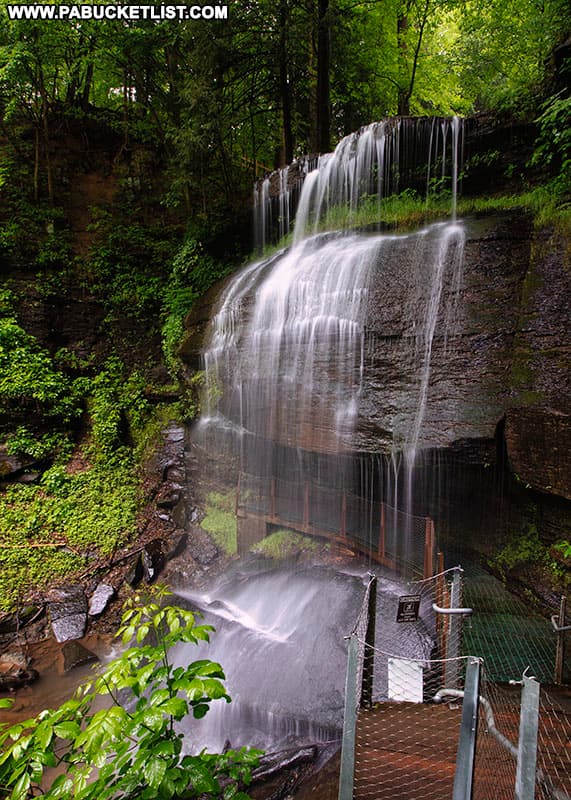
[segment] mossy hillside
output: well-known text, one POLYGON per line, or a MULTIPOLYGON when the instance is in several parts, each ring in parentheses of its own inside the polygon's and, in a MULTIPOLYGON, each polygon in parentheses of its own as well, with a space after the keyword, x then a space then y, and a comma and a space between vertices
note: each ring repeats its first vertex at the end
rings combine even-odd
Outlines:
POLYGON ((167 417, 172 417, 172 408, 154 407, 146 400, 146 381, 140 373, 128 370, 118 357, 110 358, 97 369, 86 368, 80 376, 72 378, 60 367, 60 358, 54 357, 19 326, 13 317, 5 314, 0 320, 0 358, 5 379, 0 382, 0 410, 7 419, 15 405, 33 408, 28 426, 20 425, 5 436, 8 452, 33 462, 32 483, 6 483, 0 490, 0 609, 9 610, 16 601, 67 575, 87 570, 91 561, 108 556, 136 535, 138 516, 144 498, 141 488, 141 463, 156 446, 167 417))

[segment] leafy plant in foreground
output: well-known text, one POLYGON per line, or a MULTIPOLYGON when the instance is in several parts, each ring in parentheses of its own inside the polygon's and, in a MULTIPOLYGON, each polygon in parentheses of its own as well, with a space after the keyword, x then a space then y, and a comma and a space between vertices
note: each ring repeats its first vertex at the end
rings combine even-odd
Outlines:
MULTIPOLYGON (((118 634, 126 644, 134 638, 137 644, 127 649, 100 674, 56 710, 45 710, 35 718, 0 730, 0 795, 16 800, 39 796, 52 799, 73 797, 77 800, 111 800, 115 798, 166 798, 221 797, 225 800, 244 800, 248 797, 239 788, 249 783, 251 769, 258 763, 259 751, 244 749, 217 754, 183 755, 183 735, 177 732, 175 724, 190 714, 199 719, 208 712, 212 700, 222 699, 231 702, 222 682, 224 674, 220 665, 208 660, 196 661, 185 667, 174 667, 169 660, 169 648, 178 643, 208 641, 211 625, 196 625, 194 613, 172 606, 161 607, 159 597, 167 593, 162 589, 160 596, 141 605, 139 597, 127 602, 118 634), (65 773, 58 775, 47 789, 43 788, 45 769, 65 766, 65 773), (108 707, 100 708, 102 697, 107 698, 108 707)), ((10 701, 0 700, 0 705, 6 706, 10 701)))

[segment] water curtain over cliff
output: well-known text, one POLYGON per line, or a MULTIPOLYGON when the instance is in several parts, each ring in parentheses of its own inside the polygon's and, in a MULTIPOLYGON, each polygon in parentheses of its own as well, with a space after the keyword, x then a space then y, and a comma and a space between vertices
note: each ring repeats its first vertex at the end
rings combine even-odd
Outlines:
POLYGON ((354 212, 361 204, 374 200, 379 207, 385 199, 407 188, 427 197, 447 191, 451 193, 452 217, 455 213, 458 171, 463 145, 463 128, 460 119, 455 118, 395 118, 373 123, 341 140, 333 153, 304 158, 267 176, 254 186, 254 244, 256 251, 261 252, 265 245, 288 234, 295 216, 295 241, 306 235, 310 223, 316 229, 323 223, 328 211, 337 206, 354 212))
MULTIPOLYGON (((220 298, 203 355, 206 381, 203 416, 195 432, 219 478, 234 486, 240 473, 241 501, 277 522, 300 531, 299 523, 338 533, 344 527, 367 546, 379 546, 379 500, 386 502, 386 535, 401 554, 412 553, 413 518, 396 508, 413 511, 412 488, 417 450, 430 445, 434 428, 425 425, 431 401, 431 369, 435 353, 440 361, 452 347, 462 275, 463 228, 459 223, 439 223, 407 235, 320 230, 325 214, 340 204, 353 209, 376 192, 381 196, 405 187, 404 172, 426 187, 436 172, 457 176, 460 135, 458 120, 381 122, 343 140, 334 153, 304 164, 305 178, 291 185, 284 170, 271 179, 277 181, 275 200, 270 200, 270 181, 260 184, 259 228, 267 230, 275 207, 283 234, 297 210, 293 245, 247 266, 231 279, 220 298), (376 360, 376 392, 386 388, 392 397, 380 424, 389 439, 382 466, 357 455, 366 378, 371 361, 376 360), (388 313, 395 336, 373 342, 367 329, 372 313, 388 313), (416 153, 425 143, 422 173, 403 152, 416 153), (398 349, 399 375, 388 375, 394 348, 398 349), (403 301, 395 303, 388 288, 401 285, 403 301), (412 132, 421 134, 416 145, 412 132)), ((362 591, 361 578, 303 564, 295 571, 251 559, 236 562, 234 573, 224 577, 211 595, 189 597, 213 620, 220 634, 214 655, 224 663, 234 704, 231 717, 209 715, 203 742, 219 748, 228 736, 233 744, 251 742, 270 747, 293 738, 328 739, 341 718, 345 649, 341 640, 362 591)), ((260 523, 242 513, 240 525, 248 542, 270 531, 253 527, 260 523)), ((433 643, 429 635, 410 643, 410 653, 429 653, 433 643)), ((382 591, 389 604, 403 589, 389 581, 382 591)))
MULTIPOLYGON (((248 266, 230 282, 219 303, 203 358, 210 392, 201 426, 217 436, 216 448, 223 447, 237 458, 237 468, 257 474, 298 479, 306 472, 307 454, 349 454, 355 450, 354 434, 359 424, 371 284, 375 287, 376 302, 381 302, 384 277, 400 269, 402 281, 409 286, 406 302, 396 310, 402 342, 403 381, 398 390, 397 405, 383 424, 392 434, 392 450, 404 453, 411 473, 418 447, 431 445, 422 432, 430 396, 430 372, 435 338, 445 345, 453 330, 461 279, 464 232, 458 223, 437 224, 408 235, 367 234, 352 232, 317 232, 328 210, 337 206, 355 208, 376 193, 379 200, 415 181, 427 189, 435 175, 453 185, 451 195, 454 207, 462 133, 459 119, 429 120, 396 119, 374 124, 342 140, 334 152, 318 159, 305 177, 297 205, 293 246, 248 266)), ((278 174, 277 206, 284 224, 290 220, 292 194, 284 171, 278 174)), ((260 184, 259 228, 266 226, 271 213, 269 181, 260 184)), ((343 474, 335 480, 340 485, 351 479, 343 474)))

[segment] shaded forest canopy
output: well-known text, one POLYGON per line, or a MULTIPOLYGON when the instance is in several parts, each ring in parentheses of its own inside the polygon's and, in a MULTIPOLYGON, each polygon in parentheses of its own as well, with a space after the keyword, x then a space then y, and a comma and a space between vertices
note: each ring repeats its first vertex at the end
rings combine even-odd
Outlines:
POLYGON ((169 207, 183 202, 193 215, 208 214, 211 226, 215 209, 221 214, 238 211, 254 176, 308 152, 327 152, 340 137, 372 121, 394 114, 469 114, 481 111, 507 112, 534 119, 549 92, 561 100, 560 87, 550 86, 557 49, 570 29, 568 4, 563 0, 494 0, 486 4, 464 0, 249 0, 229 5, 228 21, 9 21, 3 7, 0 34, 0 109, 5 143, 3 175, 10 175, 9 159, 26 157, 33 168, 29 188, 36 201, 44 196, 55 202, 60 191, 51 151, 61 118, 105 121, 120 139, 124 154, 134 142, 145 143, 164 159, 168 176, 162 200, 169 207))

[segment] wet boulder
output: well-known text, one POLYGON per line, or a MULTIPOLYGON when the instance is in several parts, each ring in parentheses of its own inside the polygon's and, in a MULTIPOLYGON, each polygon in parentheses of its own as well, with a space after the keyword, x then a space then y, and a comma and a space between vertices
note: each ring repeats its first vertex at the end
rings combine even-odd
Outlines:
POLYGON ((98 661, 98 656, 76 641, 70 641, 65 643, 62 649, 63 661, 63 666, 64 672, 68 672, 77 667, 98 661))
POLYGON ((96 588, 90 599, 88 612, 89 616, 98 616, 105 610, 109 602, 115 593, 114 587, 108 584, 101 582, 96 588))
POLYGON ((50 593, 50 601, 48 605, 48 615, 54 636, 59 643, 82 638, 85 633, 87 622, 87 600, 81 586, 72 586, 58 589, 50 593))
POLYGON ((163 568, 166 561, 165 552, 165 548, 163 540, 157 538, 146 544, 142 552, 142 563, 145 580, 150 583, 154 581, 163 568))

